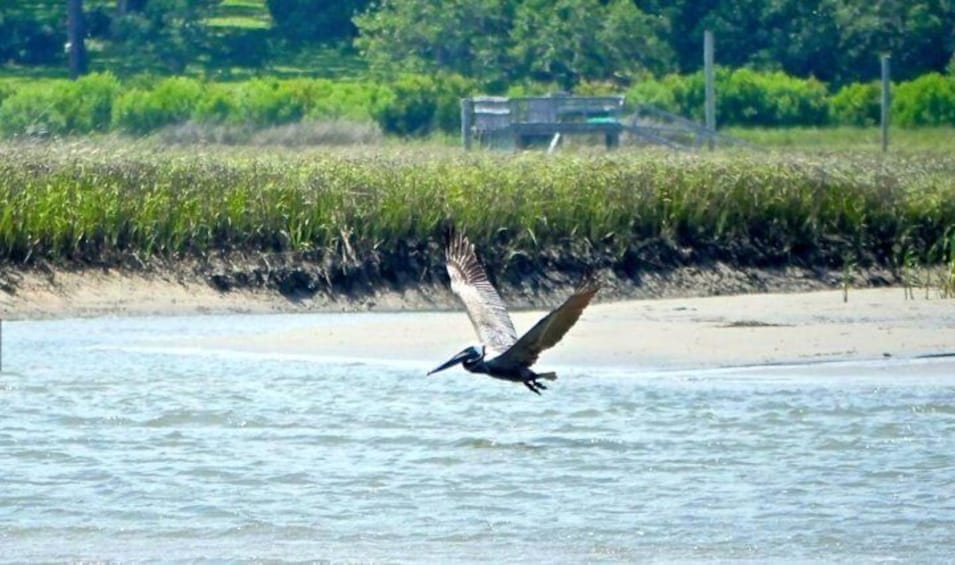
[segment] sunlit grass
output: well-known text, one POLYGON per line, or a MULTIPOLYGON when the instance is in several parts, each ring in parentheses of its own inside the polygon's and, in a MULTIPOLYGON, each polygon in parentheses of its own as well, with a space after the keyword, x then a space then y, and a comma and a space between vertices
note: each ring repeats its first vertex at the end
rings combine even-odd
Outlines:
MULTIPOLYGON (((837 151, 881 152, 881 130, 877 127, 866 128, 854 127, 791 127, 789 128, 725 128, 725 132, 765 148, 818 152, 837 151)), ((889 130, 889 153, 936 152, 955 152, 955 127, 927 127, 912 129, 894 127, 889 130)))
POLYGON ((271 21, 254 18, 250 18, 245 16, 223 16, 208 18, 204 22, 207 26, 217 28, 259 29, 267 29, 271 27, 271 21))
POLYGON ((225 0, 215 7, 214 15, 205 20, 206 25, 213 27, 218 27, 248 29, 266 29, 272 27, 272 19, 264 1, 248 0, 225 0))

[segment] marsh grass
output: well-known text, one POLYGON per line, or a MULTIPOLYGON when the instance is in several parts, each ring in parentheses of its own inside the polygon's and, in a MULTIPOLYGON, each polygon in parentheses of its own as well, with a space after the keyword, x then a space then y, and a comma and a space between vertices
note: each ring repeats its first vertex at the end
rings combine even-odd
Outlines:
POLYGON ((653 151, 561 155, 469 153, 438 146, 397 146, 292 150, 275 147, 161 146, 115 140, 102 142, 8 143, 0 145, 0 256, 7 263, 28 263, 37 259, 99 263, 128 258, 203 256, 219 252, 305 253, 318 260, 357 263, 400 257, 403 267, 419 273, 439 266, 441 255, 437 250, 451 224, 467 233, 482 249, 491 269, 578 268, 584 262, 597 261, 628 276, 639 270, 720 260, 750 266, 793 264, 824 267, 955 263, 952 247, 955 222, 955 157, 937 155, 888 157, 846 153, 831 157, 763 154, 677 154, 653 151))

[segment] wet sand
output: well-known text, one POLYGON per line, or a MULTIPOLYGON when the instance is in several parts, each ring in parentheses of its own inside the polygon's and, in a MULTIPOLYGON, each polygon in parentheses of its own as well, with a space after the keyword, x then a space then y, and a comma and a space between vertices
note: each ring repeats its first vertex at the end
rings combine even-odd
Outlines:
MULTIPOLYGON (((955 353, 955 301, 918 292, 910 299, 902 288, 850 289, 846 303, 840 290, 722 296, 610 301, 600 295, 562 342, 541 357, 542 365, 688 367, 899 358, 955 353)), ((16 292, 0 291, 0 312, 4 319, 35 319, 64 317, 241 313, 355 313, 344 318, 339 315, 315 316, 315 327, 266 335, 221 337, 194 344, 201 347, 370 359, 439 362, 477 340, 462 308, 446 289, 426 289, 418 293, 386 292, 359 300, 321 299, 297 302, 268 291, 234 291, 222 293, 203 283, 159 276, 141 277, 113 273, 62 273, 46 278, 35 274, 19 279, 16 292)), ((545 312, 519 310, 512 315, 519 334, 531 327, 545 312)))
MULTIPOLYGON (((895 358, 955 354, 955 300, 906 300, 902 288, 852 291, 846 304, 840 291, 609 302, 591 305, 561 343, 541 356, 540 366, 645 367, 673 368, 733 366, 895 358)), ((477 340, 463 311, 382 314, 370 313, 350 315, 344 324, 340 318, 317 319, 315 327, 259 336, 223 337, 202 341, 198 347, 364 359, 440 362, 477 340)), ((518 333, 528 330, 545 312, 523 311, 512 314, 518 333)))

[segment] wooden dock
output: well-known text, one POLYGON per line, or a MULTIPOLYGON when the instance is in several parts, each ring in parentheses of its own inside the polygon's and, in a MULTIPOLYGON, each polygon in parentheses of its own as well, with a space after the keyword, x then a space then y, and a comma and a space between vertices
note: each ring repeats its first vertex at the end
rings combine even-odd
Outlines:
POLYGON ((602 135, 606 147, 617 147, 620 135, 624 128, 620 121, 624 103, 624 96, 574 96, 558 94, 549 96, 512 98, 483 96, 463 99, 461 103, 462 131, 462 143, 468 150, 476 143, 482 146, 524 148, 537 144, 554 145, 564 136, 595 134, 602 135))
POLYGON ((601 138, 608 148, 618 147, 623 133, 628 144, 665 146, 672 149, 696 151, 704 147, 727 146, 753 146, 740 140, 713 130, 692 120, 643 104, 636 104, 628 116, 624 116, 624 99, 623 95, 607 96, 576 96, 557 94, 548 96, 512 98, 485 96, 462 99, 461 104, 461 125, 462 144, 468 150, 475 145, 492 148, 518 150, 534 146, 546 147, 553 151, 565 136, 589 135, 601 138))

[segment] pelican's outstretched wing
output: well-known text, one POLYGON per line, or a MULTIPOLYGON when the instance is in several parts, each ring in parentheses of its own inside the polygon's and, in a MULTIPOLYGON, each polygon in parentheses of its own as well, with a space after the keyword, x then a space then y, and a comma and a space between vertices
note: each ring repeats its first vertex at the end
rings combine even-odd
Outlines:
POLYGON ((451 281, 452 291, 460 298, 479 337, 485 346, 495 354, 505 351, 517 341, 516 332, 501 297, 490 282, 474 251, 474 247, 464 235, 454 234, 446 252, 447 268, 451 281))
POLYGON ((564 303, 543 318, 517 341, 513 346, 498 357, 490 360, 490 364, 508 368, 529 367, 536 362, 540 353, 558 343, 566 333, 577 321, 585 308, 599 289, 599 283, 594 279, 588 276, 564 303))

